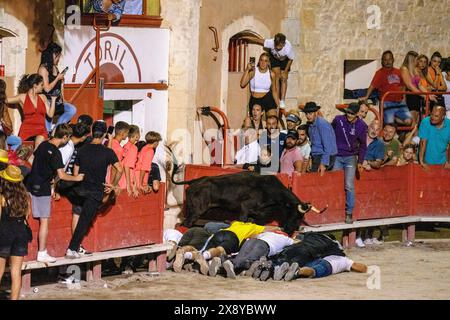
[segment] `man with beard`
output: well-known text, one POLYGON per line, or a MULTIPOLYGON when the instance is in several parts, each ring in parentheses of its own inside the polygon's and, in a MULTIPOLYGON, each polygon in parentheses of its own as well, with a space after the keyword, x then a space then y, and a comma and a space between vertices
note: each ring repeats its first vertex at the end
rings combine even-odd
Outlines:
POLYGON ((428 165, 444 165, 445 169, 450 169, 450 153, 449 149, 450 143, 450 119, 445 117, 446 111, 443 106, 435 106, 430 116, 426 118, 422 121, 419 129, 420 145, 420 156, 419 156, 421 165, 426 169, 428 165))
POLYGON ((306 125, 302 125, 297 128, 297 131, 299 138, 297 141, 297 145, 303 158, 302 171, 300 172, 305 173, 306 173, 309 168, 309 163, 311 150, 311 146, 308 137, 307 132, 308 134, 308 126, 306 125))
POLYGON ((295 171, 301 173, 303 164, 303 158, 298 147, 297 148, 298 133, 295 131, 288 131, 285 141, 285 148, 280 159, 280 172, 290 175, 295 171))

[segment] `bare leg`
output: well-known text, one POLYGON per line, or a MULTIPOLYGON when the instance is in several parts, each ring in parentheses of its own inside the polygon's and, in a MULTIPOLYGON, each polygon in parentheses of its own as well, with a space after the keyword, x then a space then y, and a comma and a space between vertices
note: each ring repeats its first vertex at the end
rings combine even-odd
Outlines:
POLYGON ((10 299, 13 300, 17 300, 20 298, 21 282, 21 271, 23 259, 23 257, 13 256, 11 258, 11 270, 10 270, 12 281, 11 290, 11 294, 10 299))
POLYGON ((152 187, 154 192, 157 193, 159 191, 160 185, 160 181, 156 180, 155 179, 152 183, 152 187))
POLYGON ((1 281, 5 270, 6 260, 5 258, 1 258, 0 256, 0 283, 1 285, 1 281))
POLYGON ((286 101, 285 100, 285 99, 287 91, 287 83, 288 79, 287 78, 285 79, 281 79, 281 96, 280 100, 286 101))
POLYGON ((43 251, 46 250, 47 239, 48 233, 48 218, 40 218, 39 237, 38 235, 39 241, 39 251, 43 251))
POLYGON ((418 123, 419 121, 418 122, 419 118, 419 114, 418 111, 410 111, 413 118, 414 123, 418 123))
POLYGON ((72 222, 71 229, 72 235, 73 235, 79 220, 80 216, 76 214, 72 214, 72 222))
POLYGON ((174 263, 173 262, 173 266, 174 272, 178 272, 177 273, 181 272, 182 268, 184 264, 185 260, 184 254, 188 252, 192 252, 196 253, 197 251, 197 249, 195 247, 191 246, 184 246, 177 250, 174 263))
POLYGON ((398 118, 395 118, 395 122, 402 126, 411 126, 413 123, 413 119, 410 119, 402 120, 398 118))
MULTIPOLYGON (((277 68, 273 68, 272 71, 274 72, 275 76, 275 81, 277 85, 277 87, 279 87, 281 76, 281 71, 279 67, 275 67, 277 68)), ((281 89, 280 91, 282 91, 281 89)))

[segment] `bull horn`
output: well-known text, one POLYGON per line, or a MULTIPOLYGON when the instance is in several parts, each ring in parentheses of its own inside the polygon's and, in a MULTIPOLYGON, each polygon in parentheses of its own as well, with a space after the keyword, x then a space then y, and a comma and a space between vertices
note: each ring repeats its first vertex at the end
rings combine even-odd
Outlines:
POLYGON ((313 206, 312 205, 310 210, 318 214, 320 214, 324 212, 328 209, 328 205, 326 205, 324 209, 320 210, 313 206))

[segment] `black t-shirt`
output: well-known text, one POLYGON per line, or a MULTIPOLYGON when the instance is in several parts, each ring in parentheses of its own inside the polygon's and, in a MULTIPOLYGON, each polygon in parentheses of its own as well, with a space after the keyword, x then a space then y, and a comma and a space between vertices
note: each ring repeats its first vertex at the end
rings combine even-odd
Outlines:
POLYGON ((73 153, 66 168, 66 173, 70 175, 73 175, 74 167, 78 151, 80 149, 84 146, 88 144, 90 144, 93 139, 92 136, 88 136, 86 140, 76 145, 73 153))
POLYGON ((113 150, 102 145, 98 144, 87 144, 78 150, 75 165, 79 166, 79 172, 84 174, 84 180, 80 183, 78 187, 90 192, 93 197, 97 200, 101 200, 103 196, 104 186, 108 166, 117 163, 118 159, 113 150))
POLYGON ((54 145, 47 141, 43 141, 39 146, 34 153, 34 158, 32 168, 30 173, 27 177, 26 184, 28 191, 35 196, 51 196, 51 181, 54 177, 58 169, 64 168, 62 156, 58 148, 54 145))

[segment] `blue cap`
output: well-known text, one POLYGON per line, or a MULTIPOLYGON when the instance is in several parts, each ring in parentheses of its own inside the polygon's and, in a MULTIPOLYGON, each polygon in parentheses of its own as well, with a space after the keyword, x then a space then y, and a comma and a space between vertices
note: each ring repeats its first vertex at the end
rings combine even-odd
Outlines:
POLYGON ((300 121, 300 118, 298 117, 294 114, 289 114, 289 116, 285 119, 288 121, 290 121, 296 123, 300 121))

